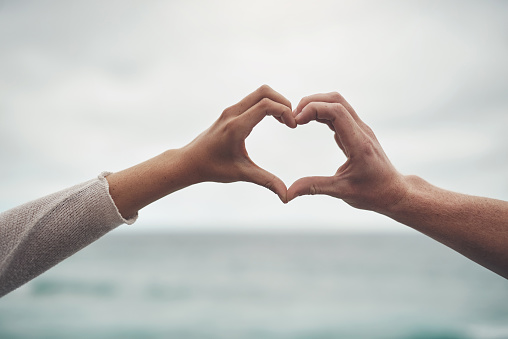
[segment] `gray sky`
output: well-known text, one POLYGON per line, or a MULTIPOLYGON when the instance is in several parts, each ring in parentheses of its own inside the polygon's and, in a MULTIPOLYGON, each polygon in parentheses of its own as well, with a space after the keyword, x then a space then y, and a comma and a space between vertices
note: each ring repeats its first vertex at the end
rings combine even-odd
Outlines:
MULTIPOLYGON (((302 96, 320 92, 338 91, 343 94, 375 132, 395 166, 405 174, 417 174, 438 186, 466 193, 508 200, 508 20, 508 3, 493 1, 389 1, 179 1, 0 1, 0 182, 0 210, 7 208, 92 178, 103 170, 118 171, 169 149, 183 146, 211 124, 224 109, 265 83, 285 95, 295 106, 302 96)), ((284 206, 273 193, 249 183, 222 184, 206 183, 182 190, 142 210, 139 221, 129 230, 166 229, 229 229, 242 230, 269 229, 404 230, 400 225, 374 213, 355 210, 340 201, 326 197, 302 197, 284 206)), ((253 160, 280 177, 288 186, 300 176, 333 174, 344 160, 328 128, 313 123, 290 131, 272 119, 265 119, 246 141, 253 160)))

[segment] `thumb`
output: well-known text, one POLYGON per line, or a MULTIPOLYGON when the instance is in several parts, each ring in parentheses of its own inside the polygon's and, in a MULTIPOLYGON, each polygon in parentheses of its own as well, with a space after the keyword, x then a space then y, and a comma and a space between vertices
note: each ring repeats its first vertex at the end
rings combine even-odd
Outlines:
POLYGON ((328 195, 335 196, 336 194, 334 187, 336 182, 336 177, 312 176, 314 177, 305 177, 299 179, 291 185, 287 192, 287 198, 288 202, 299 196, 306 195, 324 194, 328 195))
POLYGON ((250 168, 245 172, 246 176, 245 180, 267 188, 277 194, 283 203, 287 203, 287 188, 283 181, 279 178, 273 174, 265 170, 254 164, 248 167, 250 168))

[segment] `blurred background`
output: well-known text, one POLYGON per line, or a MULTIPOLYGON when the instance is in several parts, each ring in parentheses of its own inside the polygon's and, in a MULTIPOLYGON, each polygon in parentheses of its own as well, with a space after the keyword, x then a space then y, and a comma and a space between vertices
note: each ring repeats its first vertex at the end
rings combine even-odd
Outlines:
MULTIPOLYGON (((223 110, 265 83, 287 97, 295 107, 303 96, 320 92, 339 91, 373 129, 391 160, 401 173, 416 174, 441 187, 461 192, 508 200, 508 12, 507 1, 189 1, 0 1, 0 211, 92 178, 105 170, 117 172, 169 149, 183 146, 211 124, 223 110)), ((0 301, 0 338, 134 337, 159 338, 508 338, 508 284, 501 278, 448 249, 383 216, 353 209, 339 200, 320 196, 302 197, 284 206, 269 190, 247 183, 222 184, 205 183, 179 191, 142 210, 138 221, 132 226, 123 226, 0 301)), ((332 175, 344 160, 327 127, 313 123, 291 130, 266 117, 247 139, 247 148, 254 162, 279 176, 288 186, 301 176, 332 175)))

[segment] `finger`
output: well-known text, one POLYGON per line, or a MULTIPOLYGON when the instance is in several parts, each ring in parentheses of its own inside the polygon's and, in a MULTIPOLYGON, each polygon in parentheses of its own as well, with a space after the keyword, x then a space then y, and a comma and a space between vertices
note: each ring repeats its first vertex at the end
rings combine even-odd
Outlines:
POLYGON ((290 186, 287 192, 287 200, 288 202, 299 196, 306 195, 310 195, 323 194, 332 196, 337 197, 337 178, 333 177, 313 176, 315 177, 306 177, 299 179, 290 186))
POLYGON ((305 106, 312 102, 340 103, 348 110, 357 123, 363 123, 351 105, 345 100, 343 96, 336 92, 329 93, 324 93, 316 94, 305 97, 301 99, 295 110, 296 116, 302 111, 305 106))
POLYGON ((243 113, 263 99, 266 98, 286 106, 291 110, 291 102, 282 95, 271 88, 267 85, 263 85, 247 96, 239 102, 228 109, 235 115, 239 115, 243 113))
POLYGON ((339 137, 338 134, 335 133, 334 135, 334 139, 339 147, 348 158, 350 156, 347 150, 346 150, 339 137))
POLYGON ((328 120, 322 119, 316 119, 316 121, 327 125, 330 129, 331 130, 334 132, 335 132, 335 130, 332 123, 328 120))
POLYGON ((253 128, 255 126, 267 115, 271 115, 282 120, 288 127, 294 128, 297 126, 295 118, 292 116, 290 108, 284 105, 266 98, 260 101, 240 116, 235 119, 235 124, 238 124, 238 129, 243 132, 245 138, 249 135, 253 128))
MULTIPOLYGON (((284 118, 282 117, 280 117, 274 116, 275 119, 281 123, 287 125, 284 118)), ((295 123, 296 125, 296 122, 295 123)))
POLYGON ((295 118, 298 125, 306 124, 312 120, 326 120, 331 123, 342 145, 346 149, 353 149, 360 142, 358 138, 364 133, 345 107, 338 103, 311 102, 307 105, 304 108, 296 118, 295 118))
POLYGON ((245 174, 245 180, 267 188, 276 194, 283 203, 287 203, 287 187, 280 178, 254 164, 248 169, 245 174))

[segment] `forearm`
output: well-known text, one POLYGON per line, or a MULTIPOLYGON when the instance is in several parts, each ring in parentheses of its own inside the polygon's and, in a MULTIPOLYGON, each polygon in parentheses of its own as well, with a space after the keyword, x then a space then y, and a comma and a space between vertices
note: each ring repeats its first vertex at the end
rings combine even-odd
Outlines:
POLYGON ((415 176, 405 177, 407 184, 407 192, 402 200, 384 214, 427 235, 464 255, 474 261, 503 276, 508 279, 508 202, 492 199, 461 194, 438 188, 415 176))
POLYGON ((167 195, 183 188, 199 182, 198 174, 192 164, 192 155, 188 153, 185 147, 181 149, 169 150, 159 155, 144 162, 119 172, 113 173, 107 176, 111 196, 122 216, 126 218, 133 216, 142 208, 155 201, 167 195))
POLYGON ((347 158, 333 177, 308 177, 297 180, 288 190, 287 196, 289 201, 301 195, 310 194, 326 194, 343 200, 354 207, 382 213, 431 237, 508 279, 508 202, 454 193, 433 186, 418 177, 401 175, 390 162, 370 127, 365 124, 347 101, 339 93, 328 93, 309 96, 302 99, 295 110, 295 120, 299 126, 314 120, 325 123, 335 132, 335 141, 347 158))

